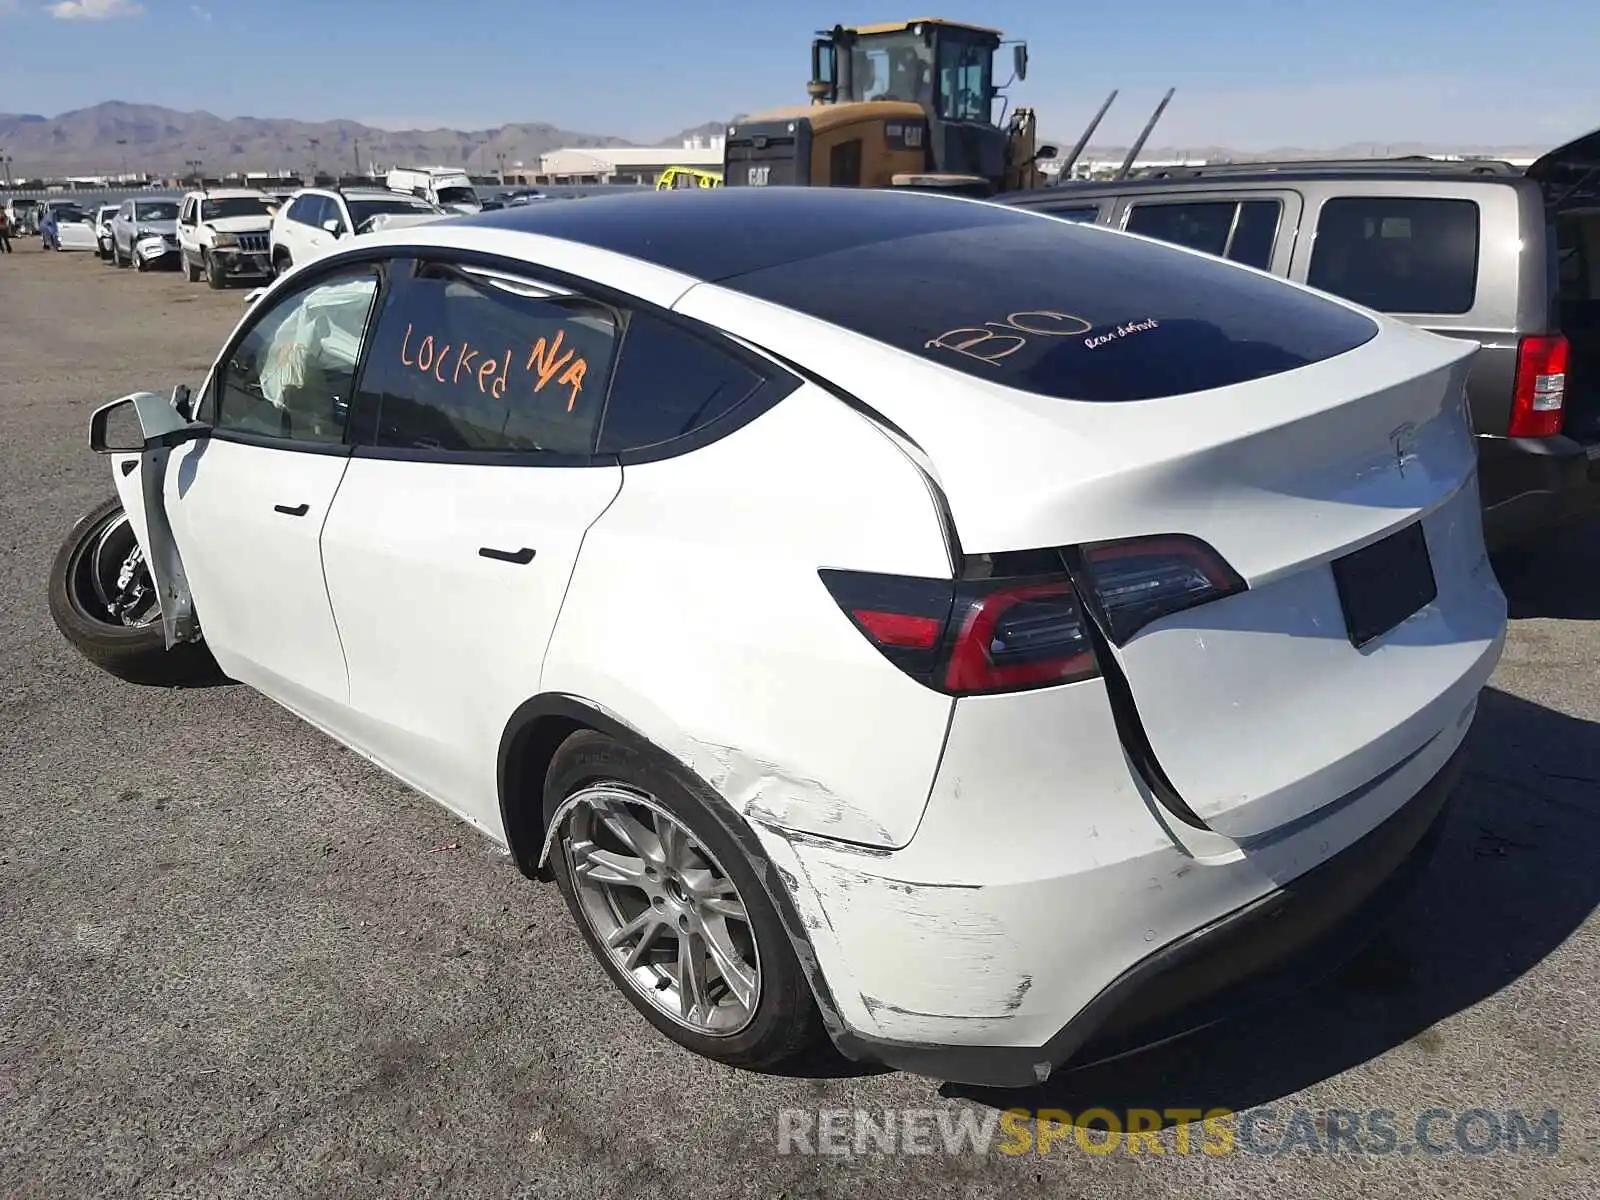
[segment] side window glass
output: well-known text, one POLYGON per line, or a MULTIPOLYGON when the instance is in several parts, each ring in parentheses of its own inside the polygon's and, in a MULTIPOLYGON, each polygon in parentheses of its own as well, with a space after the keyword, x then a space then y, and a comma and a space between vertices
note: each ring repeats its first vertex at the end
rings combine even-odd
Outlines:
POLYGON ((619 361, 611 387, 598 448, 603 453, 617 453, 653 446, 693 432, 744 402, 763 384, 763 376, 736 357, 684 329, 647 314, 635 313, 629 317, 619 361))
POLYGON ((1220 256, 1226 249, 1237 202, 1229 200, 1217 202, 1136 204, 1130 211, 1125 227, 1129 231, 1220 256))
POLYGON ((1276 232, 1280 221, 1281 203, 1276 200, 1253 200, 1240 203, 1238 218, 1225 254, 1229 259, 1264 270, 1270 267, 1276 232))
POLYGON ((311 219, 315 205, 315 197, 308 195, 302 195, 295 200, 290 209, 289 216, 295 222, 308 225, 312 223, 311 219))
POLYGON ((380 318, 363 385, 364 403, 377 409, 375 444, 380 447, 461 452, 543 452, 586 456, 593 452, 595 432, 618 337, 612 309, 576 295, 553 295, 533 283, 440 263, 424 264, 413 278, 397 282, 380 318))
POLYGON ((221 432, 231 431, 320 444, 341 443, 364 333, 377 290, 378 276, 374 268, 364 267, 326 277, 279 302, 251 327, 221 368, 215 426, 221 432))
POLYGON ((1306 283, 1377 310, 1391 313, 1454 314, 1469 312, 1475 300, 1479 250, 1479 209, 1473 200, 1397 197, 1345 197, 1328 200, 1321 208, 1306 283))
POLYGON ((1063 220, 1086 223, 1094 223, 1099 217, 1099 206, 1084 206, 1067 208, 1040 210, 1046 212, 1051 216, 1063 220))

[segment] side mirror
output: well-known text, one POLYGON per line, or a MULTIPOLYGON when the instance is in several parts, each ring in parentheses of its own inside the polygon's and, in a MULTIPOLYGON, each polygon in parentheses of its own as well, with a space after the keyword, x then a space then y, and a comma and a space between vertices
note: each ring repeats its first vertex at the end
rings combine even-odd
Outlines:
POLYGON ((1058 154, 1058 147, 1047 144, 1036 149, 1035 159, 1039 161, 1046 161, 1055 159, 1058 154))
POLYGON ((336 219, 327 219, 322 224, 322 228, 329 233, 336 237, 340 236, 342 226, 340 221, 336 219))
POLYGON ((1014 73, 1017 80, 1026 80, 1028 57, 1027 47, 1025 43, 1018 43, 1014 48, 1013 55, 1014 73))
POLYGON ((191 389, 186 384, 179 384, 173 390, 170 401, 173 408, 186 422, 193 422, 194 418, 192 395, 191 389))
POLYGON ((254 304, 266 291, 268 288, 262 287, 250 290, 244 297, 244 302, 247 307, 254 304))
POLYGON ((90 448, 98 454, 140 452, 154 439, 161 438, 175 442, 184 439, 173 435, 194 435, 206 431, 208 427, 196 424, 178 413, 174 404, 179 393, 175 390, 173 398, 164 398, 149 392, 131 394, 101 407, 92 414, 90 425, 90 448))

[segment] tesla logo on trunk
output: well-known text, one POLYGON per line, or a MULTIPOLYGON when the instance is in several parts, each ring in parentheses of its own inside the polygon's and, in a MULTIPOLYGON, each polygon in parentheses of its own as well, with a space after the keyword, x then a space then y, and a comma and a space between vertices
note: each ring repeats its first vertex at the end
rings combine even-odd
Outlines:
POLYGON ((1389 437, 1393 450, 1398 473, 1404 477, 1406 464, 1416 458, 1415 447, 1415 439, 1416 427, 1414 423, 1406 422, 1389 433, 1389 437))

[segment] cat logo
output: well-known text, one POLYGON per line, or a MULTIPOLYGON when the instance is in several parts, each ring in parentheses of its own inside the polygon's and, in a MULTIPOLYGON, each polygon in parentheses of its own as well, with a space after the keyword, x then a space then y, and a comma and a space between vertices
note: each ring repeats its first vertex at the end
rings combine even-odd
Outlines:
POLYGON ((748 186, 765 186, 769 184, 770 165, 748 167, 748 186))

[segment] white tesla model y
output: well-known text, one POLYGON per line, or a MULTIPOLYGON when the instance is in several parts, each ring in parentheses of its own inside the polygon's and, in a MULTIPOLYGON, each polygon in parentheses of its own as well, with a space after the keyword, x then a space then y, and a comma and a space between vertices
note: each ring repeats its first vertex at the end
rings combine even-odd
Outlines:
POLYGON ((97 413, 90 442, 112 456, 116 492, 62 546, 50 592, 59 627, 89 657, 124 678, 171 681, 215 669, 268 695, 505 844, 524 873, 556 880, 585 939, 623 994, 667 1036, 706 1056, 747 1067, 779 1064, 825 1030, 847 1054, 969 1083, 1025 1084, 1100 1048, 1241 1010, 1249 993, 1381 905, 1422 861, 1442 821, 1479 696, 1503 644, 1506 604, 1485 556, 1463 382, 1473 348, 1198 252, 972 200, 886 191, 724 188, 529 206, 375 234, 284 275, 251 307, 198 390, 129 396, 97 413))

